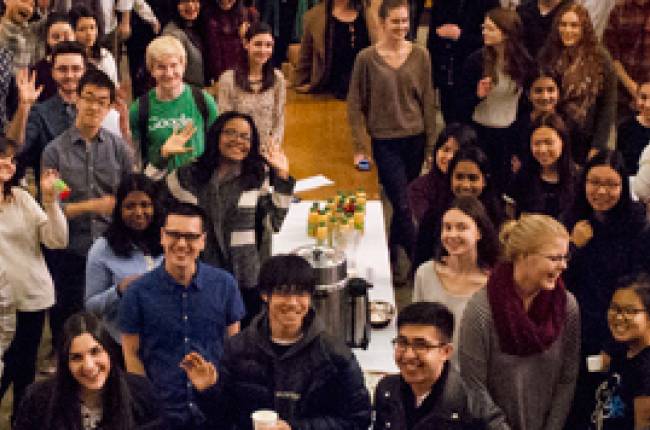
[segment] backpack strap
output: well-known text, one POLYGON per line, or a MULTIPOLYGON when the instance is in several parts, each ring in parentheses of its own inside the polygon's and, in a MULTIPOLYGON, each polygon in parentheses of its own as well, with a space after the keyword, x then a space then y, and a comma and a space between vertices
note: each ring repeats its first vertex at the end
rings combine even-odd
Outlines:
POLYGON ((204 123, 204 131, 207 135, 207 133, 209 126, 208 122, 209 118, 207 105, 203 91, 203 90, 193 85, 190 85, 191 90, 194 101, 203 119, 204 123))
POLYGON ((138 98, 138 119, 139 141, 141 155, 142 167, 146 166, 148 159, 148 129, 149 107, 150 103, 149 102, 148 92, 146 92, 138 98))
MULTIPOLYGON (((148 159, 148 148, 149 144, 148 139, 148 123, 150 106, 148 92, 138 98, 138 129, 140 133, 139 141, 142 161, 142 165, 146 166, 148 159)), ((207 104, 202 89, 194 86, 190 85, 192 95, 195 103, 204 121, 204 131, 207 132, 209 126, 208 121, 209 118, 207 104)))

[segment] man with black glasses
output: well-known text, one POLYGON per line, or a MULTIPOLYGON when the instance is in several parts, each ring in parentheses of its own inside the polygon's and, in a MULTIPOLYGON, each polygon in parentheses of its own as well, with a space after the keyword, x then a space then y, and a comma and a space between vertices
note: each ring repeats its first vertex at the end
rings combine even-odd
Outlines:
POLYGON ((119 315, 119 324, 122 331, 122 346, 127 371, 149 377, 161 399, 171 429, 199 430, 205 428, 205 417, 196 403, 192 385, 179 365, 184 357, 191 352, 198 353, 211 363, 217 365, 223 353, 224 339, 239 332, 239 321, 244 317, 244 307, 235 279, 228 273, 200 262, 198 258, 205 245, 205 213, 197 206, 185 203, 180 203, 168 209, 165 223, 161 230, 161 242, 164 253, 164 262, 157 268, 133 282, 121 299, 119 315))
POLYGON ((373 428, 377 430, 384 429, 475 429, 506 430, 510 428, 506 422, 504 415, 485 392, 473 390, 467 387, 456 369, 448 361, 454 349, 451 343, 454 327, 454 316, 445 305, 434 302, 418 302, 408 306, 399 313, 397 321, 398 335, 393 341, 395 359, 401 374, 386 376, 379 382, 374 396, 376 417, 373 428))

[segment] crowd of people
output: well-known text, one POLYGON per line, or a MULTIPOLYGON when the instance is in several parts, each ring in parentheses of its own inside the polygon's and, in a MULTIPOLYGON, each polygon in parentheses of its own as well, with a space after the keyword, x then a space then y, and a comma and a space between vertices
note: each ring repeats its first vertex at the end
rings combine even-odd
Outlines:
POLYGON ((0 35, 0 400, 13 388, 13 430, 253 429, 252 413, 269 408, 278 414, 270 430, 368 429, 641 430, 650 428, 650 91, 650 0, 433 0, 425 46, 414 41, 423 8, 422 1, 302 0, 176 0, 69 2, 3 0, 0 35), (327 93, 347 102, 353 169, 376 168, 383 193, 393 209, 387 240, 393 266, 405 255, 411 267, 413 301, 398 312, 393 350, 399 374, 382 377, 371 396, 354 351, 328 333, 312 304, 317 285, 311 265, 300 256, 271 254, 271 233, 279 231, 290 207, 295 184, 283 149, 286 95, 290 85, 299 93, 327 93), (51 376, 36 382, 38 349, 48 320, 56 366, 51 376), (290 74, 279 71, 293 42, 301 46, 290 74), (126 47, 130 95, 118 65, 126 47), (446 125, 436 130, 438 110, 446 125))

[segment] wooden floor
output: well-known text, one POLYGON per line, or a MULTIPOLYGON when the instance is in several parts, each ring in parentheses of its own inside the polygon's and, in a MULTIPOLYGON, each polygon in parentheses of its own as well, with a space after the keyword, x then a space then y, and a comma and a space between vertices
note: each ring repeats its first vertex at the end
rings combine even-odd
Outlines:
POLYGON ((297 196, 304 199, 324 199, 334 195, 338 189, 351 191, 361 188, 365 189, 370 199, 379 199, 379 190, 375 168, 368 172, 361 172, 355 169, 352 163, 353 153, 345 101, 340 101, 328 95, 313 95, 297 94, 292 90, 288 90, 285 118, 285 138, 283 146, 290 163, 290 172, 297 180, 318 174, 322 174, 334 181, 334 185, 302 193, 297 196))

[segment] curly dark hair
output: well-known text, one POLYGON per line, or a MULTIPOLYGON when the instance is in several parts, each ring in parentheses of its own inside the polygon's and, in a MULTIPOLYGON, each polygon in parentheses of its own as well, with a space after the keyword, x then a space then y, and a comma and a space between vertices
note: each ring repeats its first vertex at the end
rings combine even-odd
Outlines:
POLYGON ((217 170, 221 161, 221 155, 219 145, 221 134, 226 125, 230 120, 239 118, 245 120, 249 125, 251 130, 250 134, 251 142, 249 154, 242 162, 240 180, 244 190, 248 190, 260 187, 264 180, 266 163, 260 154, 260 143, 259 134, 255 125, 254 121, 250 115, 235 111, 231 111, 221 114, 209 129, 206 138, 206 146, 205 151, 190 168, 193 177, 199 185, 206 184, 217 170))
POLYGON ((550 65, 568 49, 562 41, 560 35, 559 28, 562 17, 568 12, 575 12, 580 21, 582 29, 582 34, 580 39, 571 51, 578 51, 574 55, 595 55, 599 42, 592 23, 588 10, 583 6, 577 3, 569 3, 557 12, 552 24, 551 31, 548 35, 546 41, 539 54, 539 64, 550 65))
MULTIPOLYGON (((523 42, 523 26, 518 14, 513 10, 497 7, 487 12, 486 18, 491 20, 503 34, 504 38, 504 58, 505 62, 503 72, 516 82, 519 88, 524 88, 529 78, 534 62, 527 50, 523 42)), ((483 46, 483 76, 490 76, 495 84, 498 80, 497 69, 497 61, 498 57, 496 48, 489 46, 483 46)))
POLYGON ((570 3, 556 14, 553 22, 551 31, 539 55, 539 63, 551 68, 555 75, 560 77, 561 95, 559 110, 564 111, 571 119, 579 124, 583 123, 586 110, 592 106, 597 96, 602 90, 605 84, 606 60, 596 35, 587 9, 576 3, 570 3), (580 21, 582 32, 580 39, 574 46, 565 46, 561 38, 559 29, 562 18, 569 12, 575 13, 580 21))
POLYGON ((142 251, 156 257, 163 252, 160 244, 161 210, 158 197, 159 191, 156 184, 144 174, 130 174, 124 178, 118 187, 116 194, 116 203, 114 208, 111 222, 104 234, 109 246, 116 255, 129 258, 136 247, 143 247, 142 251), (124 201, 130 193, 138 191, 142 192, 150 198, 154 206, 152 221, 144 231, 138 232, 126 226, 121 214, 124 201))

